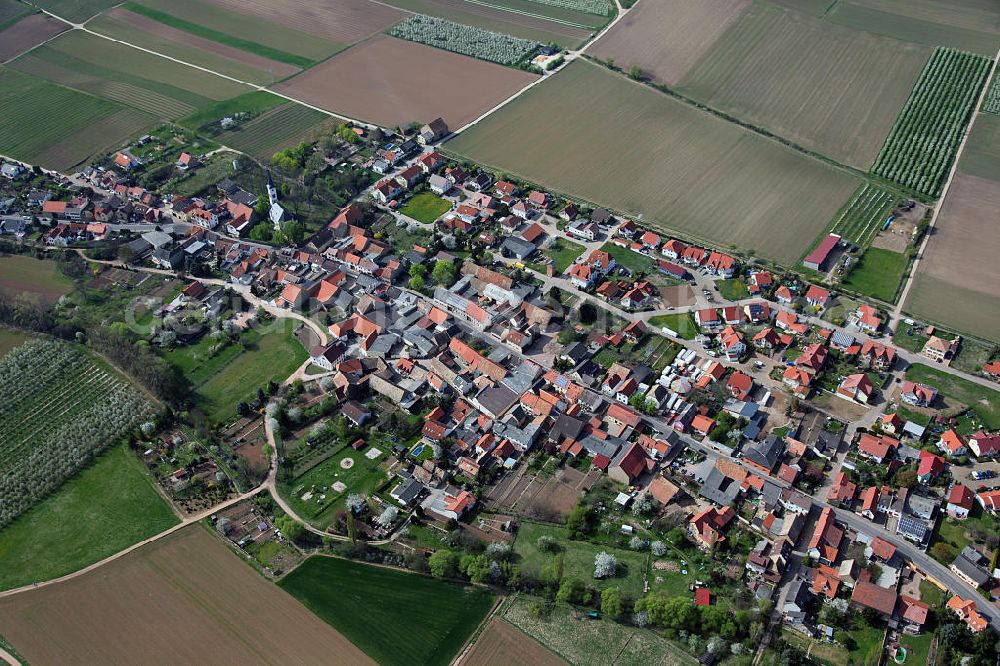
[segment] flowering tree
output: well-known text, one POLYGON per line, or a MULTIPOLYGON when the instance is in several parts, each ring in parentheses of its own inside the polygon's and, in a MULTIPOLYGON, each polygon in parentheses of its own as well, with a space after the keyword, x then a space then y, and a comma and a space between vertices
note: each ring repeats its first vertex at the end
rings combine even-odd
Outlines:
POLYGON ((612 577, 615 575, 617 568, 617 561, 614 556, 606 552, 602 551, 595 556, 595 563, 594 578, 601 579, 612 577))

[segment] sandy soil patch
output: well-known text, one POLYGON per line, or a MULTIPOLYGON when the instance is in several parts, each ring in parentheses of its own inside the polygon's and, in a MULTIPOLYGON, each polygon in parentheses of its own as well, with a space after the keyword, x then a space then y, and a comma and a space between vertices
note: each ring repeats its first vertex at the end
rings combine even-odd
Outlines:
POLYGON ((154 664, 201 663, 312 663, 371 664, 368 657, 289 595, 260 576, 201 526, 193 525, 99 569, 69 581, 0 600, 0 622, 5 638, 31 663, 131 663, 154 664))
POLYGON ((38 13, 27 17, 0 33, 0 62, 5 62, 31 49, 45 41, 63 32, 69 28, 68 24, 47 15, 38 13))
POLYGON ((509 665, 526 666, 556 666, 568 663, 535 640, 509 623, 498 618, 494 618, 477 640, 475 644, 462 661, 463 666, 505 666, 509 665))
POLYGON ((116 8, 107 14, 141 32, 147 32, 164 39, 189 47, 209 52, 222 57, 237 61, 266 72, 270 72, 277 78, 283 78, 300 71, 296 66, 277 61, 188 33, 142 15, 120 8, 116 8))
POLYGON ((416 122, 425 123, 441 116, 453 130, 465 124, 530 83, 535 75, 423 45, 382 35, 357 46, 277 86, 276 90, 325 109, 390 127, 416 122))
POLYGON ((311 0, 305 3, 298 0, 207 0, 212 4, 240 14, 248 14, 336 42, 353 43, 381 31, 406 17, 409 13, 367 0, 311 0))
POLYGON ((660 295, 662 303, 666 307, 681 307, 693 305, 695 301, 695 296, 692 288, 688 285, 679 285, 675 286, 664 287, 660 288, 660 295))
POLYGON ((588 53, 602 59, 613 58, 616 64, 626 69, 634 64, 658 81, 670 85, 676 84, 741 14, 750 0, 658 0, 654 2, 641 2, 605 35, 587 49, 588 53))

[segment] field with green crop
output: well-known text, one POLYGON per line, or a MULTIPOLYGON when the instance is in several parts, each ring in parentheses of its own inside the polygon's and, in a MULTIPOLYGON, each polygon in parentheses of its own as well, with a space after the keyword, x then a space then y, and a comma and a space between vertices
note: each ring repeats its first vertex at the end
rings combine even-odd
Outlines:
POLYGON ((0 116, 0 153, 49 168, 67 169, 83 162, 95 155, 111 149, 155 124, 155 117, 117 103, 58 86, 39 78, 19 73, 5 67, 0 67, 0 106, 5 110, 0 116))
MULTIPOLYGON (((826 21, 878 35, 929 46, 943 46, 962 49, 992 57, 1000 46, 1000 6, 992 0, 843 0, 833 3, 822 0, 808 0, 815 3, 817 11, 826 21)), ((803 0, 781 0, 782 4, 799 6, 803 0)))
POLYGON ((239 340, 213 355, 210 348, 216 344, 207 334, 196 344, 177 348, 167 353, 165 358, 183 372, 197 392, 201 409, 211 421, 221 421, 232 416, 238 403, 252 399, 258 388, 265 387, 270 379, 280 383, 285 379, 308 358, 308 354, 294 335, 294 330, 285 319, 264 333, 252 329, 242 334, 239 340))
POLYGON ((975 119, 972 130, 961 157, 958 168, 959 172, 986 179, 1000 181, 1000 115, 981 113, 975 119))
POLYGON ((76 571, 175 525, 179 520, 152 485, 134 454, 126 446, 115 446, 100 456, 50 496, 0 531, 0 590, 51 579, 76 571))
POLYGON ((679 92, 805 147, 864 170, 872 163, 929 55, 927 48, 889 40, 864 32, 838 26, 794 11, 755 2, 678 83, 679 92))
POLYGON ((910 259, 904 254, 881 248, 869 248, 861 257, 858 265, 854 267, 843 282, 844 286, 856 292, 890 303, 894 303, 896 299, 896 294, 910 259))
POLYGON ((10 255, 0 257, 0 290, 14 296, 21 296, 34 300, 43 305, 52 305, 63 295, 69 292, 73 286, 72 280, 61 273, 55 261, 41 260, 31 255, 10 255))
POLYGON ((417 663, 432 666, 444 666, 450 662, 491 608, 494 597, 482 589, 462 586, 392 569, 314 555, 281 580, 279 585, 375 660, 386 666, 406 666, 417 663))
POLYGON ((263 160, 268 161, 275 152, 314 138, 335 121, 329 115, 294 102, 288 102, 261 114, 231 130, 223 132, 214 138, 219 142, 263 160))
POLYGON ((36 75, 69 87, 130 106, 165 119, 173 119, 191 114, 199 108, 214 101, 227 99, 249 91, 249 87, 133 48, 79 31, 70 31, 14 61, 11 66, 23 72, 36 75))
POLYGON ((928 62, 872 167, 872 172, 928 195, 935 196, 939 193, 990 67, 990 60, 984 57, 950 49, 938 48, 928 62))
POLYGON ((859 186, 858 179, 591 63, 577 61, 446 144, 446 150, 566 193, 632 215, 642 215, 645 225, 722 245, 756 250, 760 255, 788 263, 794 262, 859 186))
POLYGON ((16 19, 28 13, 30 9, 28 6, 16 0, 0 0, 0 30, 2 30, 16 19))
POLYGON ((153 407, 128 382, 77 346, 46 339, 34 339, 19 346, 0 359, 0 440, 5 444, 0 453, 0 527, 8 524, 54 491, 112 442, 125 436, 154 414, 153 407))
POLYGON ((895 196, 880 187, 867 183, 859 188, 850 202, 838 216, 829 232, 839 235, 843 238, 862 247, 867 247, 881 229, 895 205, 895 196))

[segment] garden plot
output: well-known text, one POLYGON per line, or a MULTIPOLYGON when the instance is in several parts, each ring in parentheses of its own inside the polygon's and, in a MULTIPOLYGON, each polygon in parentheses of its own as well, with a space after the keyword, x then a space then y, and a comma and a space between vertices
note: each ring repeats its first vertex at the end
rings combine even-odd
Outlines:
POLYGON ((73 475, 111 442, 123 436, 153 414, 153 408, 131 385, 95 361, 79 348, 55 341, 38 339, 30 341, 10 352, 0 363, 0 459, 0 526, 5 525, 34 505, 73 475))

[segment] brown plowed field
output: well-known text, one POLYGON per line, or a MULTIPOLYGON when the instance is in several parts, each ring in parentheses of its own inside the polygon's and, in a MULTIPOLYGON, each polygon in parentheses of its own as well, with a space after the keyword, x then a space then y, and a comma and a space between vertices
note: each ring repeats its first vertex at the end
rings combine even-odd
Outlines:
POLYGON ((45 41, 63 32, 70 27, 65 23, 46 14, 36 13, 19 21, 6 30, 0 32, 0 62, 5 62, 31 49, 45 41))
POLYGON ((440 115, 453 130, 463 126, 534 80, 536 75, 427 46, 382 35, 363 43, 276 86, 275 90, 336 113, 390 127, 416 122, 427 123, 440 115))
POLYGON ((3 635, 28 662, 40 664, 222 664, 303 663, 372 664, 368 657, 289 595, 262 578, 218 540, 199 525, 193 525, 84 575, 70 580, 0 600, 0 625, 3 635))
POLYGON ((158 37, 190 48, 202 50, 272 74, 278 78, 283 78, 300 71, 297 67, 255 54, 245 50, 239 49, 180 30, 132 11, 120 7, 109 11, 107 15, 126 24, 140 33, 150 33, 158 37))
POLYGON ((600 59, 613 58, 616 64, 624 68, 635 65, 658 81, 671 85, 676 84, 741 14, 750 0, 658 0, 654 2, 641 2, 605 35, 586 50, 600 59))
POLYGON ((550 650, 509 623, 495 617, 480 636, 470 651, 462 661, 462 666, 565 666, 567 662, 550 650))
POLYGON ((212 4, 240 14, 255 16, 259 18, 337 42, 354 43, 383 30, 406 17, 407 13, 367 0, 312 0, 306 3, 299 0, 207 0, 212 4))
POLYGON ((996 223, 996 211, 1000 209, 1000 182, 958 172, 952 183, 926 248, 904 307, 908 312, 990 340, 1000 341, 1000 298, 997 294, 996 256, 1000 256, 1000 235, 996 223))

